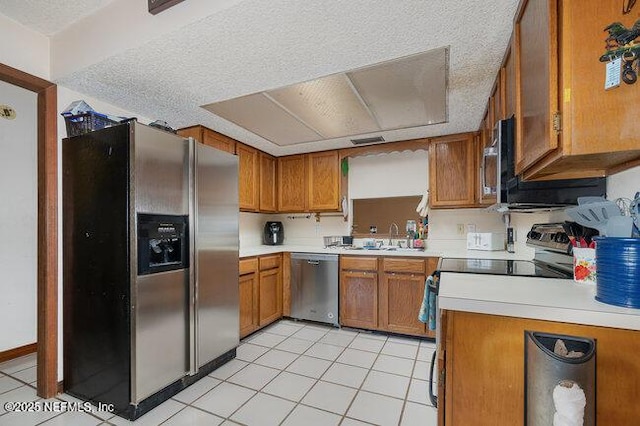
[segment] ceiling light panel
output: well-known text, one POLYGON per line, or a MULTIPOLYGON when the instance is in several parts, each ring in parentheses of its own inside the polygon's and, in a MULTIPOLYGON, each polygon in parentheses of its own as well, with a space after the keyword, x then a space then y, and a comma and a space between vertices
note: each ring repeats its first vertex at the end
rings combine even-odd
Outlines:
POLYGON ((203 106, 207 110, 276 144, 282 146, 305 142, 317 141, 324 138, 288 113, 262 93, 245 96, 203 106))
POLYGON ((439 48, 420 54, 356 71, 347 74, 358 92, 373 114, 383 130, 389 130, 447 122, 447 98, 448 48, 439 48))
POLYGON ((321 134, 324 139, 335 138, 379 131, 380 128, 356 92, 345 74, 338 74, 298 84, 267 92, 272 99, 300 120, 321 134))

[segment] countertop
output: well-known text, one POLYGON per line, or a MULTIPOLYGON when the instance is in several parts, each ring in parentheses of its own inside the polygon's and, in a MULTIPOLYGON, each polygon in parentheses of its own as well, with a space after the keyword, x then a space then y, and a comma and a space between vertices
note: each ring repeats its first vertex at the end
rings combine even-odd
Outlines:
POLYGON ((240 248, 239 258, 286 252, 318 253, 327 254, 372 256, 388 256, 411 257, 452 257, 473 258, 516 259, 519 257, 505 251, 486 251, 459 249, 440 249, 437 247, 428 247, 422 251, 414 251, 405 249, 395 250, 373 250, 361 249, 357 250, 344 248, 325 248, 321 246, 299 245, 286 244, 273 246, 265 245, 245 247, 240 248))
POLYGON ((504 276, 462 273, 441 273, 438 304, 441 309, 561 322, 636 330, 640 330, 640 309, 623 308, 595 301, 596 286, 592 284, 578 284, 572 280, 560 279, 504 276))

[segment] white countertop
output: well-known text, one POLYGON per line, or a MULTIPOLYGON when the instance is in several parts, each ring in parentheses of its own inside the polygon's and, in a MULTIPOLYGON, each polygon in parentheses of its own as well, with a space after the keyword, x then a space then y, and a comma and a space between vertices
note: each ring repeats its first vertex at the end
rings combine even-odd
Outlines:
POLYGON ((424 257, 438 257, 442 256, 442 252, 428 249, 423 251, 401 250, 372 250, 358 249, 360 250, 341 248, 326 248, 319 246, 289 245, 269 246, 264 245, 240 249, 240 257, 256 256, 284 252, 320 253, 325 254, 352 255, 377 256, 401 256, 424 257))
POLYGON ((441 273, 438 306, 442 309, 562 322, 636 330, 640 330, 640 309, 623 308, 595 301, 596 286, 592 284, 579 284, 571 280, 561 279, 505 276, 463 273, 441 273))
POLYGON ((434 244, 423 251, 399 250, 368 250, 362 249, 358 250, 341 248, 325 248, 321 246, 302 245, 285 244, 275 246, 265 245, 245 247, 241 248, 239 254, 241 258, 246 257, 257 256, 285 252, 297 252, 348 255, 377 256, 425 257, 450 257, 494 259, 514 259, 519 258, 515 255, 504 251, 484 251, 461 249, 441 248, 434 244))

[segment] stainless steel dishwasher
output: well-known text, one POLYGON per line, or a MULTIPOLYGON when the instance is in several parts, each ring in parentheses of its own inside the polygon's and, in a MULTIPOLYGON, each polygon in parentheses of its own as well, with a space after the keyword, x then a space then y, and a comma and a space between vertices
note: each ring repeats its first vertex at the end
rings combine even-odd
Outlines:
POLYGON ((339 327, 338 316, 338 300, 339 296, 338 277, 338 255, 328 254, 292 253, 291 258, 291 317, 333 324, 339 327))

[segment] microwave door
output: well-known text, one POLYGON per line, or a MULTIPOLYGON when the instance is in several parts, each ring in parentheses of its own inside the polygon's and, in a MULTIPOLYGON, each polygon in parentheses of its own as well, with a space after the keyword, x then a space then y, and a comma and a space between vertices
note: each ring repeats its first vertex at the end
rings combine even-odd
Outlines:
POLYGON ((497 193, 499 193, 500 175, 500 158, 499 151, 495 143, 494 145, 483 149, 483 158, 481 166, 481 171, 482 191, 481 193, 482 203, 490 200, 495 202, 497 193))

